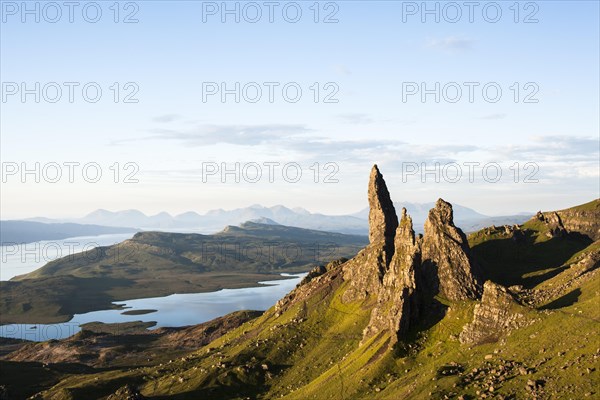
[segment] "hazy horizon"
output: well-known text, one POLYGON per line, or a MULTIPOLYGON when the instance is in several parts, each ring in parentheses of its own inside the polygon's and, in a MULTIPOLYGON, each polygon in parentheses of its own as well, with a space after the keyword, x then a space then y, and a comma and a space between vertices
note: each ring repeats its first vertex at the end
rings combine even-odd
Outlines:
MULTIPOLYGON (((0 214, 0 220, 22 220, 40 218, 46 218, 54 220, 72 219, 73 220, 79 219, 98 211, 102 210, 114 213, 132 211, 140 212, 149 217, 155 216, 164 213, 174 217, 190 212, 194 212, 202 216, 214 211, 219 211, 221 210, 226 212, 258 206, 266 208, 272 208, 282 206, 290 210, 301 209, 307 211, 312 214, 321 214, 331 216, 349 216, 360 212, 368 208, 368 204, 359 209, 355 209, 349 212, 329 213, 312 210, 301 206, 290 206, 283 204, 279 204, 265 205, 256 203, 245 206, 230 208, 215 208, 202 211, 195 209, 189 209, 180 211, 172 212, 168 210, 153 211, 149 212, 138 208, 118 209, 97 208, 81 214, 64 214, 66 215, 57 214, 53 215, 49 214, 31 215, 11 217, 6 217, 0 214)), ((477 208, 458 203, 454 203, 448 199, 444 199, 451 203, 466 207, 484 215, 492 217, 497 216, 513 215, 534 213, 538 211, 549 211, 558 210, 560 208, 539 210, 522 210, 509 213, 486 213, 477 208)), ((430 201, 420 202, 414 202, 394 201, 395 203, 408 204, 426 204, 433 203, 438 199, 434 199, 430 201)))

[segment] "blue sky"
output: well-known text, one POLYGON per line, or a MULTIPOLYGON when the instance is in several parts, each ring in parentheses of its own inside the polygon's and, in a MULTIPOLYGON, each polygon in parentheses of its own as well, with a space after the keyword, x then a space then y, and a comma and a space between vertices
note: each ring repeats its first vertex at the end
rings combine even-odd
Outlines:
MULTIPOLYGON (((371 164, 379 164, 395 201, 425 202, 441 197, 491 215, 567 207, 599 197, 599 10, 597 1, 558 1, 518 2, 519 22, 515 24, 514 2, 478 2, 472 23, 468 21, 468 9, 461 5, 462 17, 456 24, 428 15, 424 23, 420 14, 403 16, 403 11, 422 2, 364 1, 318 2, 320 23, 314 23, 313 2, 297 2, 303 13, 298 23, 285 22, 280 9, 292 2, 278 2, 273 23, 268 22, 265 2, 257 2, 264 16, 256 24, 229 18, 223 24, 220 14, 203 16, 203 11, 223 2, 163 1, 119 2, 119 23, 114 23, 113 2, 98 2, 103 13, 97 23, 87 22, 77 8, 71 24, 65 8, 58 23, 47 22, 54 14, 41 15, 39 24, 29 15, 21 22, 21 2, 2 2, 0 68, 4 96, 11 83, 43 86, 49 82, 95 82, 103 91, 98 103, 87 103, 76 88, 73 104, 64 96, 56 103, 15 95, 3 97, 1 105, 1 155, 4 173, 8 165, 31 168, 64 162, 98 163, 104 178, 92 184, 76 173, 73 182, 34 182, 32 176, 6 175, 1 192, 1 218, 78 216, 101 207, 114 210, 136 208, 148 213, 244 207, 252 204, 300 206, 315 212, 338 214, 357 211, 366 205, 366 185, 371 164), (248 166, 258 163, 266 174, 265 162, 294 163, 304 169, 300 181, 293 183, 277 170, 273 183, 264 177, 257 183, 218 174, 202 180, 202 165, 248 166), (264 91, 258 103, 211 96, 203 103, 203 87, 207 82, 225 83, 230 88, 256 81, 264 91), (436 169, 436 162, 442 167, 456 162, 466 175, 465 163, 479 163, 472 183, 465 175, 458 182, 405 172, 414 165, 436 169), (457 103, 416 95, 402 100, 407 81, 431 88, 457 82, 464 94, 457 103), (279 88, 291 81, 303 91, 298 103, 286 102, 279 88), (501 88, 503 94, 495 104, 484 99, 481 88, 489 83, 501 88), (482 166, 499 165, 503 175, 498 182, 482 179, 482 166), (486 6, 492 18, 497 3, 503 14, 496 23, 487 22, 481 10, 486 6), (273 103, 267 100, 265 81, 278 83, 273 103), (468 102, 466 82, 476 82, 473 102, 468 102), (134 171, 139 183, 123 183, 123 174, 134 171), (123 23, 123 17, 134 10, 138 23, 123 23), (324 16, 334 10, 338 23, 323 23, 324 16), (136 87, 135 104, 121 100, 136 87), (336 90, 336 103, 324 103, 325 95, 336 90), (337 182, 323 183, 325 174, 334 171, 337 182), (113 82, 119 85, 119 102, 113 102, 113 82), (116 184, 113 178, 115 161, 122 171, 116 184), (319 163, 319 183, 314 183, 314 163, 319 163), (538 23, 522 22, 531 12, 538 23), (317 103, 314 99, 314 82, 320 87, 317 103), (522 182, 530 172, 536 182, 522 182), (523 102, 531 93, 537 103, 523 102), (521 172, 515 182, 515 162, 521 172), (125 170, 126 162, 140 167, 125 170), (520 90, 515 104, 515 81, 520 90)), ((427 7, 444 9, 448 2, 429 2, 427 7)), ((240 11, 248 2, 238 2, 240 11)))

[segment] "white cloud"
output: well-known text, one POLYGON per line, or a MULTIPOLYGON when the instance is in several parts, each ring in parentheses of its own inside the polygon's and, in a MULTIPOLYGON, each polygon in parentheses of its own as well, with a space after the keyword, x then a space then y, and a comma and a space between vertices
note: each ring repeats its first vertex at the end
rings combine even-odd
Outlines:
POLYGON ((346 66, 342 65, 335 65, 334 68, 335 72, 341 75, 351 75, 352 73, 346 66))
POLYGON ((472 49, 475 41, 469 38, 458 36, 449 36, 444 38, 438 39, 431 39, 427 42, 426 47, 447 52, 467 51, 472 49))

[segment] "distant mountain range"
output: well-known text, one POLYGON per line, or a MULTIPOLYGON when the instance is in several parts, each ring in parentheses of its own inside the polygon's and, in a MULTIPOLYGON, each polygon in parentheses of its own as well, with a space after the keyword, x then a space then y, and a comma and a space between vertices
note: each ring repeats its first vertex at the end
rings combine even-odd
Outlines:
MULTIPOLYGON (((473 232, 488 226, 495 225, 508 225, 521 224, 531 217, 533 213, 525 212, 513 215, 499 216, 488 216, 480 213, 470 208, 455 204, 453 207, 455 224, 466 232, 473 232)), ((435 202, 421 203, 395 202, 394 207, 399 214, 402 207, 407 208, 407 213, 412 217, 416 232, 423 233, 423 226, 430 210, 435 207, 435 202)), ((350 215, 365 221, 368 220, 369 211, 368 207, 360 211, 350 215)))
MULTIPOLYGON (((248 207, 229 210, 217 209, 202 215, 192 211, 173 216, 165 212, 149 216, 138 210, 111 211, 99 209, 79 219, 63 220, 54 220, 46 218, 33 218, 28 220, 45 223, 68 222, 82 224, 91 224, 115 227, 129 227, 146 230, 154 230, 211 233, 219 231, 229 225, 239 225, 247 221, 252 221, 269 224, 277 224, 302 228, 350 234, 364 235, 368 234, 368 207, 351 215, 328 215, 310 212, 302 208, 290 208, 280 205, 269 207, 253 205, 248 207)), ((532 213, 493 217, 485 215, 467 207, 454 205, 454 218, 457 225, 467 232, 475 231, 490 225, 510 225, 522 223, 531 217, 532 213)), ((412 215, 416 231, 421 232, 428 213, 435 205, 431 203, 395 203, 396 209, 407 208, 408 213, 412 215)))

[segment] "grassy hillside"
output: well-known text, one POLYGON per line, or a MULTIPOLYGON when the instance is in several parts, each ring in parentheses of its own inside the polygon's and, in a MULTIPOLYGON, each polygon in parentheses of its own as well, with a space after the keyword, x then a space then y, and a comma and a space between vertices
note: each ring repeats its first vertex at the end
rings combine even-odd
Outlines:
POLYGON ((346 288, 335 271, 311 286, 311 292, 316 293, 304 301, 293 303, 283 313, 275 306, 262 316, 239 327, 201 349, 163 365, 125 370, 75 375, 64 379, 42 398, 64 399, 108 396, 126 383, 139 387, 142 394, 150 398, 203 399, 285 398, 290 399, 343 399, 456 398, 459 393, 465 398, 481 398, 484 392, 486 397, 505 398, 575 398, 593 397, 600 379, 597 369, 597 359, 600 355, 598 339, 596 335, 600 320, 599 294, 600 278, 597 274, 578 287, 581 293, 575 302, 567 306, 550 310, 530 309, 527 316, 531 324, 510 334, 499 342, 470 347, 459 343, 457 338, 463 327, 472 317, 474 302, 469 301, 450 305, 444 318, 432 327, 421 327, 413 333, 413 340, 388 352, 388 338, 385 334, 375 337, 362 346, 358 346, 362 331, 369 319, 369 302, 344 304, 339 300, 346 288), (565 387, 569 389, 568 396, 563 396, 565 387))
POLYGON ((452 302, 436 296, 429 305, 430 312, 399 342, 390 349, 391 331, 383 331, 361 344, 364 329, 367 325, 376 299, 371 296, 350 302, 342 301, 350 283, 344 279, 342 262, 330 264, 322 275, 310 278, 261 316, 232 329, 222 336, 186 354, 174 353, 169 361, 130 368, 98 369, 61 375, 56 383, 38 395, 44 400, 107 398, 126 384, 147 398, 192 399, 431 399, 572 399, 597 398, 599 394, 600 316, 600 243, 575 232, 563 232, 532 220, 518 229, 490 228, 471 235, 470 242, 488 276, 501 283, 524 286, 515 290, 514 310, 524 323, 518 328, 478 345, 462 343, 459 337, 483 301, 467 300, 452 302))
POLYGON ((279 279, 282 272, 303 272, 316 265, 341 257, 352 257, 368 240, 364 237, 323 232, 283 226, 247 223, 239 227, 230 227, 215 235, 146 232, 138 233, 132 238, 116 245, 98 248, 52 261, 34 272, 16 277, 9 281, 0 283, 0 323, 39 323, 62 322, 69 320, 73 314, 109 308, 112 301, 161 296, 176 293, 194 293, 215 291, 225 288, 255 287, 259 281, 279 279))
POLYGON ((132 238, 116 245, 90 250, 86 252, 56 260, 29 274, 16 277, 14 280, 21 280, 63 275, 69 275, 85 278, 108 277, 113 278, 138 279, 142 275, 150 272, 154 274, 166 271, 177 274, 215 271, 222 272, 234 271, 243 272, 275 273, 304 270, 318 263, 327 262, 340 257, 353 256, 367 241, 366 237, 340 234, 309 230, 299 228, 251 223, 246 223, 239 227, 228 227, 223 231, 214 235, 188 234, 160 232, 139 232, 132 238))
POLYGON ((468 238, 472 250, 488 278, 496 282, 507 286, 520 285, 531 288, 543 281, 559 273, 564 269, 564 265, 571 257, 591 244, 593 240, 587 236, 577 233, 567 233, 561 236, 552 236, 550 225, 533 218, 516 229, 504 227, 487 228, 472 234, 468 238))

